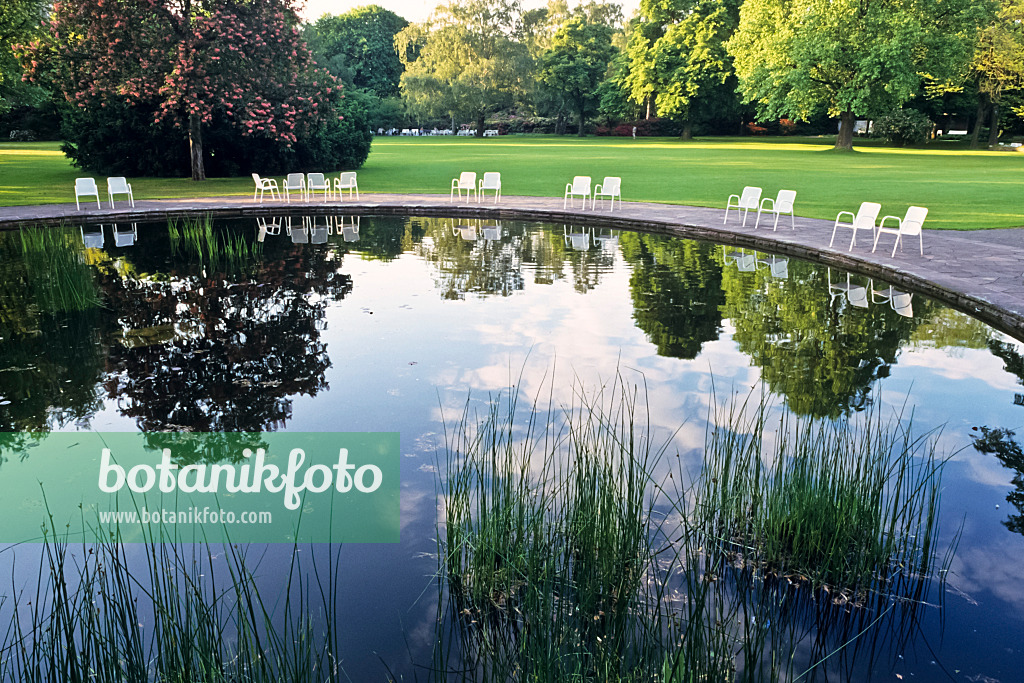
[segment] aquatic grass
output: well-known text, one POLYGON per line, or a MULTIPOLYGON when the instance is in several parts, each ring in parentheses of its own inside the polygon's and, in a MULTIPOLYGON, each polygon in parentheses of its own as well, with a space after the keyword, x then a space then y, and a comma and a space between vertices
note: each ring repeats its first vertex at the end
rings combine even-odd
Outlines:
POLYGON ((783 412, 773 438, 768 419, 773 407, 765 394, 722 410, 708 428, 706 466, 697 474, 656 481, 651 476, 665 461, 665 448, 654 448, 637 391, 619 378, 593 395, 576 386, 572 405, 540 410, 538 401, 523 409, 516 391, 491 399, 479 419, 468 399, 457 423, 446 434, 446 455, 439 483, 444 509, 439 536, 439 616, 433 675, 438 678, 474 681, 794 681, 838 671, 848 676, 908 641, 931 594, 941 460, 934 453, 933 440, 914 437, 908 424, 885 425, 875 416, 864 423, 810 421, 783 412))
POLYGON ((198 260, 200 264, 211 269, 219 269, 234 273, 247 273, 262 256, 262 243, 245 237, 240 234, 224 234, 218 235, 213 226, 213 219, 208 215, 201 217, 174 218, 168 221, 168 231, 172 253, 198 260))
POLYGON ((35 303, 41 312, 49 314, 90 310, 100 305, 101 301, 93 274, 85 260, 85 248, 81 241, 79 230, 62 225, 57 227, 39 228, 34 227, 24 228, 20 231, 21 250, 26 264, 27 284, 35 303))
POLYGON ((217 547, 204 544, 147 543, 141 557, 131 556, 117 540, 76 547, 64 537, 43 545, 34 586, 26 593, 14 587, 5 607, 11 615, 8 631, 0 634, 0 682, 43 681, 221 682, 320 681, 336 680, 341 676, 335 606, 337 594, 337 551, 332 551, 324 569, 307 570, 294 547, 289 570, 270 601, 260 588, 259 557, 254 561, 245 547, 228 544, 217 547))
POLYGON ((809 582, 813 588, 836 592, 835 600, 861 600, 866 591, 890 591, 889 584, 906 580, 913 584, 928 576, 934 563, 942 459, 935 453, 935 440, 914 435, 910 421, 883 422, 877 411, 870 411, 857 422, 805 419, 783 409, 774 433, 774 449, 770 452, 764 436, 769 433, 767 400, 762 396, 759 404, 747 412, 747 404, 734 405, 714 417, 707 441, 705 471, 700 479, 698 496, 702 527, 709 536, 763 571, 809 582))

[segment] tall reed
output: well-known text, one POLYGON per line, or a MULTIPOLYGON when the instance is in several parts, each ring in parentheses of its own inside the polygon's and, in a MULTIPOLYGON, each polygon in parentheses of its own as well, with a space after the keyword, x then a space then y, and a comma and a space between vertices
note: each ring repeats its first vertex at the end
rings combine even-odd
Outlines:
POLYGON ((258 564, 244 548, 234 545, 152 543, 128 546, 112 541, 75 547, 65 537, 44 545, 34 587, 13 594, 0 608, 9 610, 9 628, 0 634, 0 679, 3 683, 56 681, 207 682, 332 681, 340 677, 336 605, 338 556, 332 551, 324 567, 305 567, 294 551, 289 569, 269 600, 259 588, 258 564), (142 548, 141 557, 128 552, 128 547, 142 548))
POLYGON ((172 253, 195 259, 205 267, 237 273, 247 272, 262 255, 262 243, 247 238, 240 234, 217 234, 213 226, 212 218, 208 215, 201 217, 188 217, 181 219, 172 219, 167 223, 172 253))
POLYGON ((39 228, 31 227, 20 230, 21 247, 25 260, 29 288, 40 311, 48 314, 89 310, 100 305, 101 301, 93 274, 85 260, 84 249, 78 230, 62 225, 57 227, 39 228))

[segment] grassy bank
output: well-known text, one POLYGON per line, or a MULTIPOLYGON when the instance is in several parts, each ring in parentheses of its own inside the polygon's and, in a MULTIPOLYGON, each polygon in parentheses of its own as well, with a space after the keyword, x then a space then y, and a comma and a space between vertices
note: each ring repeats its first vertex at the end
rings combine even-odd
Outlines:
MULTIPOLYGON (((605 175, 622 176, 625 199, 723 208, 726 197, 748 184, 762 186, 768 196, 783 188, 796 189, 798 215, 832 220, 838 210, 855 210, 861 201, 880 201, 884 213, 902 215, 909 204, 929 207, 928 228, 967 229, 1024 226, 1024 202, 1019 191, 1024 164, 1024 154, 966 150, 960 142, 920 149, 897 149, 864 143, 853 154, 835 154, 827 138, 709 138, 688 142, 667 138, 574 138, 511 136, 494 139, 389 137, 376 139, 367 163, 359 172, 360 190, 366 192, 447 193, 451 178, 464 170, 502 172, 503 194, 534 196, 560 196, 572 175, 592 175, 597 183, 605 175)), ((64 158, 57 143, 1 143, 0 148, 0 206, 66 202, 73 199, 73 179, 83 173, 64 158)), ((250 177, 193 182, 188 179, 131 178, 136 198, 166 198, 251 194, 250 177)))

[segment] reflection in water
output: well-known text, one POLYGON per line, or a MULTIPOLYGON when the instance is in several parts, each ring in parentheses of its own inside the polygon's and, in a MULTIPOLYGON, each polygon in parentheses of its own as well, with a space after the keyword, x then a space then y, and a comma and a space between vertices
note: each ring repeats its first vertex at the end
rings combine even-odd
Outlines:
MULTIPOLYGON (((435 569, 416 554, 433 551, 435 488, 429 470, 439 393, 445 406, 456 389, 505 387, 495 376, 509 366, 510 349, 589 364, 584 371, 601 373, 623 357, 657 388, 651 407, 659 425, 683 423, 698 438, 672 442, 682 460, 697 464, 708 385, 719 377, 746 383, 760 379, 797 414, 832 418, 862 410, 879 399, 881 387, 913 385, 911 403, 930 429, 949 419, 948 396, 967 388, 986 400, 970 401, 972 423, 1015 428, 1012 389, 1024 376, 1021 346, 966 316, 883 284, 793 259, 659 236, 572 226, 541 228, 517 222, 468 222, 429 218, 325 216, 254 219, 217 225, 199 239, 174 245, 165 226, 75 227, 64 241, 76 248, 54 251, 80 264, 64 270, 23 250, 20 233, 0 233, 0 430, 88 429, 97 424, 151 430, 401 429, 410 457, 403 465, 403 544, 395 549, 354 549, 370 568, 352 579, 360 617, 366 611, 369 635, 349 634, 357 660, 378 646, 374 638, 402 643, 364 594, 388 602, 389 614, 404 612, 422 589, 422 577, 435 569), (79 273, 78 289, 94 291, 101 304, 72 309, 41 289, 57 273, 79 273), (993 361, 987 377, 948 362, 967 348, 993 361), (380 596, 376 576, 403 575, 394 594, 380 596), (82 249, 88 235, 107 234, 104 248, 82 249), (850 288, 862 288, 867 306, 851 303, 850 288), (475 239, 466 239, 457 226, 473 227, 475 239)), ((821 639, 820 653, 860 632, 862 621, 837 614, 843 607, 816 601, 802 608, 818 634, 830 620, 811 618, 818 609, 837 615, 833 640, 821 639)), ((428 607, 410 629, 429 652, 436 614, 428 607)), ((1010 535, 994 520, 986 532, 1000 544, 1010 535)), ((355 664, 354 680, 373 678, 372 664, 355 664)), ((863 638, 843 651, 858 659, 868 643, 863 638)), ((1019 532, 1021 513, 1005 525, 1019 532)), ((1008 457, 1002 461, 1020 472, 1020 464, 1008 457)))
POLYGON ((1015 488, 1007 495, 1006 500, 1017 509, 1017 514, 1011 514, 1003 523, 1010 531, 1024 535, 1024 451, 1015 439, 1015 432, 1007 429, 980 426, 981 437, 975 436, 973 443, 975 449, 982 453, 994 454, 1004 466, 1014 471, 1012 484, 1015 488))

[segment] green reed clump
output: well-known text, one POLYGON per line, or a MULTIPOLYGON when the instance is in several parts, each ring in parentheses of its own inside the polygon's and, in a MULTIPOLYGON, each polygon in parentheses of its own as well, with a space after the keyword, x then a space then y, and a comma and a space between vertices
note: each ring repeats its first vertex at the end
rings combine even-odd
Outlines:
POLYGON ((340 664, 336 629, 337 556, 332 553, 325 568, 304 569, 296 551, 282 587, 268 600, 258 589, 257 566, 237 544, 214 547, 201 544, 146 543, 142 557, 129 555, 125 546, 114 541, 83 545, 76 550, 64 539, 44 545, 34 588, 13 595, 3 607, 11 611, 7 632, 0 632, 0 681, 6 683, 66 681, 195 682, 305 682, 338 680, 340 664))
MULTIPOLYGON (((470 680, 573 681, 624 681, 659 680, 668 670, 675 680, 704 680, 709 671, 731 670, 731 642, 713 618, 698 617, 712 602, 690 601, 681 618, 669 598, 669 584, 680 571, 678 548, 659 559, 651 544, 659 524, 652 521, 650 474, 662 454, 652 451, 646 427, 637 424, 637 395, 619 382, 592 397, 577 389, 575 405, 541 414, 535 406, 520 413, 516 395, 490 402, 485 417, 475 421, 468 402, 459 423, 446 435, 447 455, 443 480, 444 524, 441 547, 442 585, 448 600, 452 642, 441 638, 436 670, 470 680), (693 623, 693 627, 677 630, 672 624, 693 623)), ((708 588, 692 573, 694 594, 708 588)))
POLYGON ((219 234, 214 230, 212 218, 208 215, 203 217, 189 217, 181 219, 171 219, 168 223, 168 227, 171 249, 174 254, 196 259, 206 267, 233 272, 245 272, 262 256, 262 243, 248 239, 239 234, 219 234))
POLYGON ((839 592, 846 601, 860 598, 866 590, 888 592, 893 581, 914 581, 927 576, 933 563, 942 462, 936 455, 934 441, 914 437, 910 424, 899 420, 885 424, 877 413, 866 414, 859 422, 805 419, 784 411, 774 434, 774 446, 768 447, 767 406, 764 399, 743 419, 745 404, 716 417, 707 439, 705 469, 700 479, 698 499, 702 529, 748 563, 773 574, 810 582, 814 587, 839 592))
POLYGON ((57 227, 41 228, 25 228, 20 231, 21 250, 25 260, 28 285, 34 301, 41 312, 48 314, 89 310, 100 305, 101 299, 91 270, 85 259, 85 249, 81 241, 79 230, 63 225, 57 227))

